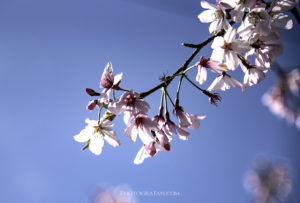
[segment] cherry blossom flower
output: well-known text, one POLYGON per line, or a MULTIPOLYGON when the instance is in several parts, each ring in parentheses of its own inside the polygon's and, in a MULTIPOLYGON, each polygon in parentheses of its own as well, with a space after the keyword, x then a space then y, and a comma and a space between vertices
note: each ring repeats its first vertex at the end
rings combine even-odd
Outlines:
POLYGON ((211 69, 213 72, 222 73, 222 72, 227 70, 227 67, 219 62, 208 58, 209 59, 206 59, 202 56, 200 59, 198 66, 198 72, 196 77, 196 81, 201 85, 207 80, 207 68, 211 69))
POLYGON ((180 128, 189 128, 193 130, 196 130, 200 125, 200 120, 205 118, 207 116, 203 115, 196 115, 190 114, 185 112, 181 106, 177 105, 175 105, 174 112, 178 120, 180 128))
POLYGON ((183 140, 188 140, 190 133, 186 131, 187 130, 183 128, 178 126, 172 121, 171 120, 169 116, 169 113, 166 113, 166 120, 163 126, 163 129, 165 133, 169 140, 170 141, 172 140, 172 136, 175 134, 178 134, 179 138, 183 140))
POLYGON ((150 119, 150 118, 143 114, 138 114, 137 116, 136 114, 134 121, 128 125, 128 126, 125 130, 125 134, 134 142, 136 142, 137 134, 139 134, 139 136, 143 143, 147 145, 154 141, 151 131, 156 131, 159 129, 157 123, 150 119))
POLYGON ((112 126, 113 126, 109 120, 102 120, 98 122, 98 121, 94 120, 86 119, 87 126, 78 134, 74 136, 74 140, 78 142, 87 142, 87 146, 85 147, 88 147, 90 151, 96 155, 100 155, 102 153, 102 149, 104 145, 104 140, 106 140, 111 146, 116 147, 120 145, 120 143, 116 138, 116 133, 112 130, 112 126))
POLYGON ((204 11, 198 15, 199 20, 203 23, 211 23, 209 27, 209 31, 210 33, 220 31, 221 29, 228 30, 228 29, 230 26, 227 20, 226 19, 226 13, 224 9, 223 9, 221 5, 215 5, 210 3, 206 1, 201 1, 201 4, 202 8, 209 9, 204 11))
POLYGON ((251 10, 246 16, 239 27, 237 31, 239 35, 242 39, 246 39, 252 35, 253 34, 258 34, 262 36, 269 35, 272 31, 270 24, 271 20, 271 16, 269 14, 266 10, 264 6, 260 6, 262 7, 256 7, 252 9, 251 10))
POLYGON ((120 88, 117 86, 120 84, 122 77, 122 73, 118 74, 114 76, 113 71, 112 65, 109 61, 105 68, 101 78, 100 84, 100 88, 104 88, 104 89, 101 94, 100 98, 100 102, 102 103, 106 103, 107 104, 109 100, 109 96, 111 89, 116 89, 120 88))
POLYGON ((255 6, 256 2, 256 0, 244 0, 242 1, 238 0, 235 2, 237 2, 236 6, 234 8, 232 15, 232 20, 236 22, 238 22, 242 21, 242 19, 244 15, 245 12, 249 12, 251 8, 253 8, 255 6))
POLYGON ((158 148, 162 151, 170 151, 171 145, 170 146, 170 141, 164 130, 161 129, 155 132, 153 132, 155 135, 157 139, 158 148))
POLYGON ((249 86, 255 85, 261 82, 265 77, 264 68, 263 68, 256 66, 251 66, 247 61, 243 61, 241 65, 241 68, 245 74, 244 77, 244 89, 245 89, 249 86))
POLYGON ((217 77, 216 78, 212 83, 207 90, 210 91, 216 90, 220 90, 224 91, 230 89, 232 87, 238 87, 242 88, 242 91, 244 91, 244 85, 243 85, 239 82, 233 78, 229 75, 224 72, 222 74, 217 77))
POLYGON ((253 67, 251 68, 246 70, 245 72, 244 81, 245 87, 243 88, 257 84, 262 81, 265 77, 265 73, 261 70, 259 68, 253 67))
POLYGON ((256 65, 261 67, 270 68, 273 63, 274 59, 282 54, 282 44, 279 40, 279 37, 274 33, 270 33, 269 35, 263 36, 257 34, 253 34, 249 39, 249 41, 251 45, 251 49, 247 52, 246 56, 256 55, 255 61, 256 65))
POLYGON ((218 61, 224 64, 228 67, 229 70, 235 70, 239 64, 238 54, 249 51, 250 48, 248 43, 245 41, 237 39, 235 39, 236 35, 236 31, 234 28, 230 27, 223 37, 219 36, 215 38, 213 43, 212 44, 213 51, 212 54, 211 59, 218 61))
POLYGON ((118 101, 113 102, 109 104, 108 109, 111 112, 116 115, 120 115, 123 111, 125 111, 124 116, 124 121, 126 125, 128 125, 133 117, 138 114, 147 114, 147 113, 150 108, 149 104, 145 101, 143 99, 139 99, 139 94, 133 91, 133 90, 129 90, 131 91, 126 92, 122 95, 118 101))

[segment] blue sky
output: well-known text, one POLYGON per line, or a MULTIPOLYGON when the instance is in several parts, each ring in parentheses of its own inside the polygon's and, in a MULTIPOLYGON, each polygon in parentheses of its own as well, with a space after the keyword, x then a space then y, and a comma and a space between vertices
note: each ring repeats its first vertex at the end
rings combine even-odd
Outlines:
MULTIPOLYGON (((154 3, 137 3, 137 1, 105 0, 54 0, 50 1, 36 0, 3 0, 0 4, 0 89, 2 96, 0 101, 2 140, 0 144, 1 171, 0 202, 42 202, 46 203, 87 202, 95 186, 102 183, 113 185, 127 184, 135 191, 179 191, 180 197, 136 197, 142 202, 249 202, 252 198, 243 188, 242 179, 245 172, 251 165, 257 154, 265 153, 272 157, 286 157, 293 168, 294 184, 290 202, 300 202, 300 179, 299 144, 300 139, 298 130, 273 116, 261 103, 261 97, 275 82, 275 76, 271 71, 260 85, 250 88, 243 95, 239 88, 221 93, 222 101, 218 107, 209 104, 206 97, 202 95, 184 80, 181 102, 187 112, 207 115, 198 130, 191 132, 190 141, 183 141, 175 137, 172 142, 172 151, 160 154, 138 166, 133 164, 133 160, 142 142, 131 143, 123 132, 125 126, 121 117, 114 120, 115 128, 122 145, 115 149, 106 144, 102 155, 98 157, 87 151, 81 152, 82 145, 72 139, 85 125, 85 118, 97 118, 97 112, 89 112, 84 109, 90 98, 83 90, 87 87, 97 90, 102 72, 107 62, 111 61, 116 73, 123 72, 122 87, 143 92, 158 83, 158 77, 165 73, 173 73, 193 51, 181 46, 182 42, 198 43, 209 37, 208 24, 200 24, 196 15, 202 11, 199 1, 164 1, 158 6, 154 3)), ((291 32, 283 31, 284 54, 277 61, 282 66, 294 66, 298 64, 300 26, 296 26, 291 32)), ((153 116, 157 113, 160 99, 159 92, 146 98, 152 107, 148 115, 153 116)), ((207 46, 198 56, 210 56, 211 50, 207 46)), ((175 82, 170 89, 171 95, 175 96, 175 82)), ((214 75, 210 74, 210 80, 205 87, 212 81, 214 75)), ((196 72, 191 71, 191 79, 195 76, 196 72)))

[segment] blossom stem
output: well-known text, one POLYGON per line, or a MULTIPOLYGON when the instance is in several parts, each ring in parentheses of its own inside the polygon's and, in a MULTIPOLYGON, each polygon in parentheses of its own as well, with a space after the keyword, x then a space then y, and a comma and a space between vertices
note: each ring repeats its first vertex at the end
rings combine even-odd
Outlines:
POLYGON ((100 122, 101 113, 103 106, 103 105, 99 108, 98 115, 98 122, 100 122))
POLYGON ((178 76, 179 73, 181 73, 186 70, 191 62, 200 51, 200 50, 212 41, 218 36, 223 36, 225 32, 224 29, 217 33, 217 34, 210 37, 201 43, 197 45, 197 47, 191 55, 180 68, 176 71, 165 81, 161 83, 149 90, 144 92, 140 93, 140 98, 144 98, 156 91, 162 87, 166 87, 172 82, 174 78, 178 76))
POLYGON ((184 76, 191 84, 202 92, 206 91, 205 90, 201 88, 191 80, 189 79, 187 75, 184 75, 184 76))
POLYGON ((118 90, 128 92, 129 92, 129 90, 121 88, 122 87, 118 87, 117 91, 118 90))
POLYGON ((196 63, 196 64, 188 68, 184 71, 182 73, 184 74, 191 69, 198 66, 198 63, 196 63))
POLYGON ((175 106, 175 105, 170 96, 166 88, 165 89, 165 93, 169 99, 173 106, 175 106))
POLYGON ((163 107, 164 93, 164 88, 160 89, 162 90, 161 96, 160 107, 159 109, 162 109, 163 107))
POLYGON ((113 96, 114 102, 116 100, 115 91, 113 88, 113 96))
POLYGON ((177 106, 179 103, 179 95, 182 82, 183 78, 185 74, 183 72, 182 74, 179 81, 177 91, 176 98, 175 102, 177 106))
POLYGON ((166 94, 166 89, 167 88, 163 87, 163 92, 165 104, 165 112, 167 115, 168 111, 167 99, 166 94))

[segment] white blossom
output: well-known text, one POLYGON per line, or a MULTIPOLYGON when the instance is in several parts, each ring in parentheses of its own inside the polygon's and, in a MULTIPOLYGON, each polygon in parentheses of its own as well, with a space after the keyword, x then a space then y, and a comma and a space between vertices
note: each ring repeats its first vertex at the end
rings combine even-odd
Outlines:
POLYGON ((244 91, 244 85, 243 85, 239 82, 233 78, 229 75, 224 72, 222 74, 217 77, 216 78, 212 83, 207 90, 210 91, 216 90, 220 90, 224 91, 231 88, 232 87, 238 87, 242 88, 242 91, 244 91))
POLYGON ((203 23, 211 23, 209 27, 209 31, 210 33, 214 32, 219 31, 222 29, 223 29, 227 30, 230 26, 227 20, 226 19, 226 13, 224 9, 219 5, 215 5, 210 3, 206 1, 201 1, 201 6, 206 9, 209 9, 204 11, 198 15, 199 20, 203 23))
POLYGON ((248 43, 239 39, 235 39, 236 35, 236 31, 234 28, 230 27, 228 31, 225 33, 224 37, 216 37, 213 42, 211 47, 213 48, 211 59, 218 61, 226 65, 229 70, 235 70, 239 64, 239 60, 238 55, 243 53, 249 51, 250 48, 248 43))
POLYGON ((102 120, 98 122, 98 121, 94 120, 86 119, 87 126, 78 134, 74 136, 74 140, 78 142, 87 142, 89 150, 96 155, 100 155, 102 153, 102 149, 104 145, 104 140, 105 140, 111 145, 114 147, 120 146, 120 142, 116 139, 116 133, 112 130, 112 126, 111 121, 107 120, 102 120))

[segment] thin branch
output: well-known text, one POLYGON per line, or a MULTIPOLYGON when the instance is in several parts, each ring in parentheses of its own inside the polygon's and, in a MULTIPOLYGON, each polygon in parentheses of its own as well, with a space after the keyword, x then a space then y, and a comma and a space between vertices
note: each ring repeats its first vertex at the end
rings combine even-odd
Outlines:
POLYGON ((144 98, 151 94, 162 87, 166 87, 171 83, 174 78, 178 76, 178 74, 184 71, 188 68, 188 66, 194 58, 200 51, 200 50, 213 40, 218 36, 223 36, 225 32, 224 30, 219 31, 216 35, 212 36, 206 40, 199 44, 197 46, 192 54, 178 70, 172 74, 172 76, 165 78, 167 79, 153 88, 147 91, 140 93, 140 98, 144 98))

